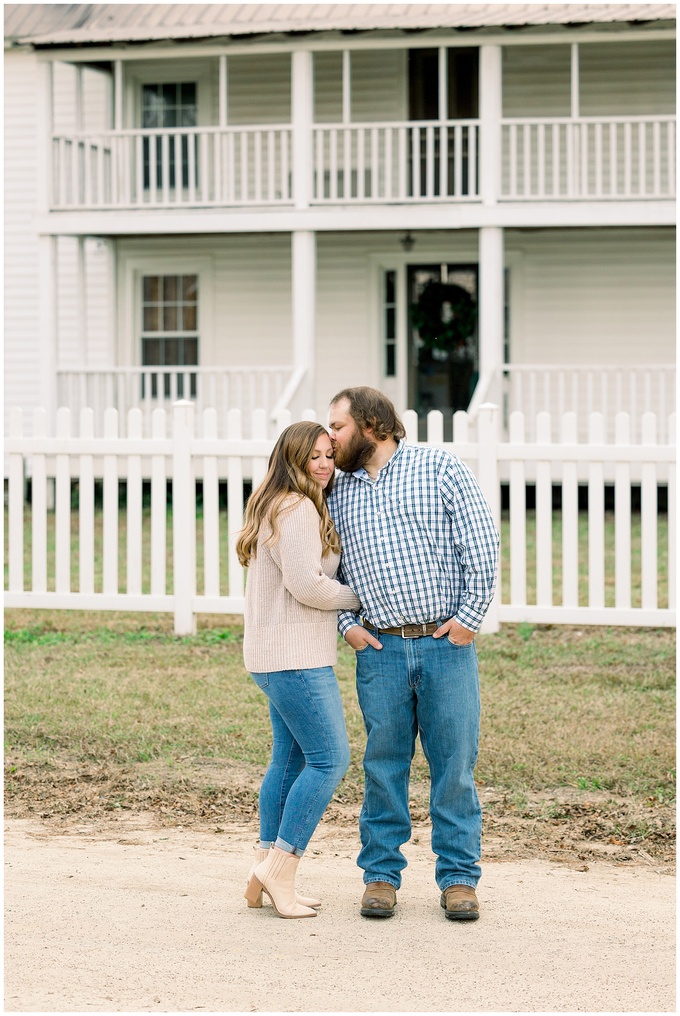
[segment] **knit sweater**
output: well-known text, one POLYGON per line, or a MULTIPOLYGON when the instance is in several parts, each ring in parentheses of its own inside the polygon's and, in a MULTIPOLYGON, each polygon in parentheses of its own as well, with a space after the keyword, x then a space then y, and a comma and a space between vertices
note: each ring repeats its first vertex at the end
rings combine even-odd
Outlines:
POLYGON ((319 514, 312 501, 306 498, 296 503, 291 495, 284 503, 277 517, 279 536, 273 544, 265 542, 272 531, 267 523, 262 525, 258 538, 257 551, 248 568, 246 588, 245 630, 243 651, 246 670, 255 673, 333 666, 337 661, 337 609, 358 609, 359 601, 351 589, 335 580, 340 555, 330 552, 323 556, 319 525, 319 514))

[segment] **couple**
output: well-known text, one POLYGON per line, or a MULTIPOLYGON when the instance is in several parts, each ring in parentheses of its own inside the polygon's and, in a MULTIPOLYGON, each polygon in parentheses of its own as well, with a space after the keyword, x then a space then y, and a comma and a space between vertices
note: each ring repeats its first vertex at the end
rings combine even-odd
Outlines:
POLYGON ((261 907, 263 889, 281 918, 314 917, 321 901, 295 894, 295 874, 300 859, 350 761, 340 694, 333 669, 337 659, 337 628, 356 652, 357 690, 366 729, 365 794, 360 817, 361 849, 357 863, 365 871, 361 914, 367 917, 391 917, 406 860, 400 849, 411 833, 408 797, 410 768, 418 732, 430 768, 432 840, 441 905, 451 920, 474 920, 480 915, 475 889, 480 876, 481 814, 473 777, 479 734, 479 685, 474 637, 494 594, 499 540, 491 513, 473 475, 462 462, 440 449, 406 445, 404 428, 389 399, 374 388, 358 387, 342 390, 331 402, 329 433, 321 426, 307 421, 289 426, 276 442, 265 479, 250 498, 237 548, 240 561, 247 566, 244 663, 269 700, 273 737, 272 759, 260 791, 260 843, 245 895, 250 907, 261 907))

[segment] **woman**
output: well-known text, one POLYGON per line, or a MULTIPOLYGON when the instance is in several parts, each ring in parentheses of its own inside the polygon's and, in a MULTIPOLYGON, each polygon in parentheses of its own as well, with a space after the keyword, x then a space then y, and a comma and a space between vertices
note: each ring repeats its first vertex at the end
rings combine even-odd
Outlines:
POLYGON ((360 607, 354 592, 334 579, 340 559, 340 541, 327 510, 326 497, 333 484, 334 464, 331 440, 322 426, 306 421, 289 426, 280 436, 271 455, 267 476, 248 501, 244 528, 236 545, 240 562, 249 568, 246 591, 244 664, 268 698, 273 734, 272 758, 260 791, 260 840, 258 860, 251 873, 245 896, 250 906, 261 906, 263 888, 279 916, 289 918, 314 917, 319 901, 295 896, 294 880, 299 860, 349 763, 349 748, 338 686, 333 669, 337 659, 336 610, 360 607))

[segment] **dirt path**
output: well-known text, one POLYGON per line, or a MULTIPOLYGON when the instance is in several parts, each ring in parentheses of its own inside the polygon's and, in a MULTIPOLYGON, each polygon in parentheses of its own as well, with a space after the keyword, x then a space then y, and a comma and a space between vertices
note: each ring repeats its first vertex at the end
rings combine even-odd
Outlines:
POLYGON ((301 888, 324 896, 324 907, 316 919, 282 922, 270 909, 248 910, 241 896, 255 828, 237 826, 220 833, 146 827, 139 819, 122 819, 116 826, 73 828, 62 836, 33 821, 10 820, 5 823, 5 1011, 100 1012, 143 1011, 332 1012, 533 1011, 674 1012, 674 879, 651 866, 620 866, 594 861, 585 871, 546 861, 486 862, 479 893, 484 915, 477 923, 459 925, 444 919, 432 877, 433 865, 426 834, 404 848, 409 860, 395 918, 385 921, 362 919, 357 912, 361 876, 355 864, 357 842, 350 830, 321 826, 301 867, 301 888))

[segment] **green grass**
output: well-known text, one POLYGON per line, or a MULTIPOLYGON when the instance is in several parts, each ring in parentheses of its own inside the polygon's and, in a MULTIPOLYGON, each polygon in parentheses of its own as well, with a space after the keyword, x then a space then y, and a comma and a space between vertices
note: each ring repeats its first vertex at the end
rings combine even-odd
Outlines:
MULTIPOLYGON (((5 736, 8 814, 98 814, 116 809, 150 809, 162 818, 242 818, 255 813, 258 784, 270 753, 270 732, 266 700, 242 667, 240 618, 202 617, 196 637, 174 638, 170 616, 14 610, 7 613, 5 736)), ((478 637, 483 705, 482 737, 476 775, 485 806, 487 830, 539 851, 541 835, 551 842, 569 835, 603 843, 640 844, 657 856, 667 856, 672 839, 675 769, 674 642, 670 630, 536 627, 505 625, 498 635, 478 637)), ((354 821, 363 790, 361 763, 364 734, 354 686, 354 653, 341 643, 337 670, 351 745, 351 764, 330 811, 337 817, 347 808, 354 821)), ((419 748, 414 759, 411 797, 414 818, 426 818, 429 787, 426 762, 419 748)))

